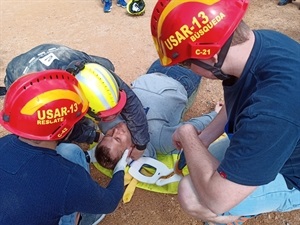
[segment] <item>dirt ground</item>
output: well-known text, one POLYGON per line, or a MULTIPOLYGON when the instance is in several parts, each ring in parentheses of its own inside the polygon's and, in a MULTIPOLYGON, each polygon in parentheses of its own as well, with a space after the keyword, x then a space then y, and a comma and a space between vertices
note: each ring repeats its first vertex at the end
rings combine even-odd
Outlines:
MULTIPOLYGON (((138 76, 144 73, 149 66, 157 57, 152 41, 150 30, 150 18, 156 0, 145 0, 147 5, 145 15, 138 17, 131 17, 126 14, 124 9, 116 6, 116 0, 113 0, 112 13, 103 14, 103 7, 100 0, 58 0, 54 1, 48 0, 0 0, 0 85, 2 85, 7 63, 15 56, 28 50, 37 45, 44 43, 58 43, 96 55, 107 57, 115 64, 116 72, 128 83, 138 76)), ((182 212, 178 204, 176 195, 158 194, 153 192, 136 189, 132 201, 126 204, 120 203, 118 208, 114 213, 107 215, 101 224, 106 225, 156 225, 191 225, 202 224, 182 212)), ((300 4, 299 0, 282 7, 277 7, 277 0, 252 0, 245 21, 254 29, 266 28, 280 31, 300 42, 300 4)), ((187 113, 187 118, 210 111, 217 101, 222 101, 222 91, 220 81, 211 81, 203 79, 200 90, 193 108, 187 113)), ((284 225, 300 225, 300 211, 295 211, 290 213, 272 213, 260 216, 245 223, 247 225, 261 224, 284 225)), ((92 166, 92 175, 102 185, 106 185, 109 180, 92 166)), ((6 133, 2 128, 0 136, 6 133)))

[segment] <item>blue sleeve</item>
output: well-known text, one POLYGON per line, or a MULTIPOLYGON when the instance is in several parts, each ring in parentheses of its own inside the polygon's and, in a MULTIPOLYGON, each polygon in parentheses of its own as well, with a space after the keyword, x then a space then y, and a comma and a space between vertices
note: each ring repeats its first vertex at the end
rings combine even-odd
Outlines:
POLYGON ((81 212, 95 214, 107 214, 113 212, 117 207, 119 203, 122 198, 124 191, 124 171, 120 171, 113 175, 107 187, 102 187, 95 181, 91 177, 84 169, 77 165, 74 168, 73 173, 69 175, 69 180, 68 185, 65 190, 66 192, 66 198, 65 211, 67 215, 73 212, 81 212))
POLYGON ((288 161, 294 150, 299 138, 298 138, 300 130, 299 127, 285 120, 271 116, 265 115, 258 115, 253 117, 244 117, 238 122, 236 131, 233 135, 231 139, 230 145, 227 150, 224 158, 219 166, 218 171, 224 177, 231 181, 244 185, 257 186, 266 184, 274 180, 277 175, 288 161))
POLYGON ((205 114, 199 117, 192 118, 189 120, 184 123, 192 124, 198 131, 202 131, 214 118, 217 114, 215 111, 213 111, 207 114, 205 114))

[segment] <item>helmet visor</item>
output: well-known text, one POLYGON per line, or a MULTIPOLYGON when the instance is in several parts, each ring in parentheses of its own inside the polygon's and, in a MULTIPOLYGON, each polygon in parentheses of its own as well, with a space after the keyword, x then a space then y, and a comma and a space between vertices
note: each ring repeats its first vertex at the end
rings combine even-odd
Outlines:
POLYGON ((127 97, 125 91, 120 91, 119 96, 119 100, 118 104, 114 107, 110 109, 103 111, 101 111, 95 114, 90 110, 89 109, 88 114, 96 120, 99 121, 111 121, 117 117, 120 113, 124 107, 126 103, 127 97))

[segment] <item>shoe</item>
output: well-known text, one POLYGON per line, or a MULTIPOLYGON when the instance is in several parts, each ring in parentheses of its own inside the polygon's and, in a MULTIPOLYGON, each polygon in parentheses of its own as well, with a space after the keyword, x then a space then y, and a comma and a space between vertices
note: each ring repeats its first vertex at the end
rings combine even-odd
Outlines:
POLYGON ((91 214, 81 213, 81 217, 79 221, 79 225, 96 225, 101 222, 104 218, 106 214, 91 214))
POLYGON ((112 5, 112 1, 110 0, 102 0, 102 3, 104 3, 104 12, 107 13, 111 11, 112 5))
POLYGON ((125 1, 126 0, 117 0, 117 5, 123 8, 126 8, 127 4, 125 1))
POLYGON ((278 3, 279 6, 283 6, 289 3, 292 3, 292 0, 280 0, 278 3))

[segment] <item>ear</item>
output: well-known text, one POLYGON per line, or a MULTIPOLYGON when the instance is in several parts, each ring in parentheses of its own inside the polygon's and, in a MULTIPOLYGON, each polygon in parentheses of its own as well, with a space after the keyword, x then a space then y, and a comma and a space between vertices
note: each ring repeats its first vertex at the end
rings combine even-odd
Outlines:
POLYGON ((218 61, 218 54, 219 53, 215 54, 212 58, 213 63, 216 64, 218 61))

